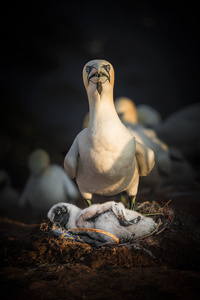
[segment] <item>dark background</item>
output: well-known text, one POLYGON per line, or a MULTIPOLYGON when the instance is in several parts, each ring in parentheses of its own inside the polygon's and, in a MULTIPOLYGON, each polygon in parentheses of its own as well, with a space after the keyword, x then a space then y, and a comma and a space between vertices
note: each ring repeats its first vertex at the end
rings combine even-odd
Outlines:
POLYGON ((18 2, 7 2, 1 10, 1 84, 0 167, 7 170, 11 176, 13 185, 20 191, 23 187, 28 176, 27 159, 30 152, 39 147, 45 149, 50 153, 52 161, 62 165, 63 159, 61 153, 69 148, 77 133, 81 130, 84 117, 88 110, 87 96, 82 81, 82 67, 90 60, 96 58, 102 58, 111 62, 115 70, 115 77, 114 97, 125 96, 132 98, 136 104, 146 103, 157 109, 161 114, 163 119, 172 113, 188 105, 199 101, 199 69, 200 65, 199 50, 199 11, 192 1, 178 5, 174 2, 158 1, 42 1, 29 1, 22 4, 18 2))

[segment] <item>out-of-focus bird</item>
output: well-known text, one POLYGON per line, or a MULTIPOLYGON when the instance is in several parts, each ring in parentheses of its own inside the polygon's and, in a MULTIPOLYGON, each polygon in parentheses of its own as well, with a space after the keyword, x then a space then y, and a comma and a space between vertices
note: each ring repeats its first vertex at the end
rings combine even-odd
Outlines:
POLYGON ((162 121, 162 117, 160 113, 154 108, 146 104, 141 104, 137 105, 137 110, 138 122, 141 124, 145 124, 143 125, 148 126, 150 127, 156 124, 158 124, 162 121))
POLYGON ((194 103, 196 104, 189 105, 167 117, 163 122, 153 127, 158 136, 164 141, 171 147, 175 147, 180 150, 185 157, 190 158, 196 157, 200 155, 200 103, 194 103))
MULTIPOLYGON (((120 243, 125 242, 129 242, 138 238, 146 235, 150 233, 155 229, 157 225, 153 219, 144 216, 137 212, 132 210, 126 209, 122 203, 117 203, 113 201, 109 201, 102 204, 95 204, 82 210, 73 204, 61 203, 55 205, 50 209, 48 213, 48 217, 51 222, 56 223, 68 230, 72 228, 90 228, 99 229, 108 232, 118 238, 120 243)), ((101 242, 99 233, 98 236, 93 233, 86 232, 88 239, 88 235, 92 238, 93 236, 93 243, 96 245, 101 242)), ((104 235, 103 238, 104 243, 107 242, 112 242, 112 238, 108 235, 104 235)))
POLYGON ((2 213, 6 213, 18 207, 19 203, 19 193, 13 188, 11 184, 11 180, 9 175, 7 171, 3 170, 0 170, 0 210, 2 213))
POLYGON ((162 118, 160 113, 154 108, 146 104, 139 104, 136 106, 133 100, 127 97, 119 97, 115 99, 115 104, 116 110, 122 122, 127 122, 131 124, 140 124, 146 127, 147 126, 151 127, 153 125, 158 124, 161 122, 162 118))
MULTIPOLYGON (((147 128, 143 125, 138 123, 137 120, 138 115, 136 107, 133 101, 129 98, 121 97, 116 99, 115 103, 116 109, 124 125, 128 128, 135 138, 138 141, 154 151, 155 157, 155 165, 151 173, 147 176, 141 179, 141 184, 146 186, 151 187, 150 197, 154 197, 156 191, 160 186, 179 183, 194 183, 196 174, 193 168, 189 162, 185 159, 183 155, 180 150, 173 147, 168 147, 168 145, 158 137, 156 131, 152 129, 147 128)), ((159 123, 158 128, 163 125, 157 121, 148 123, 155 124, 159 123)))
POLYGON ((135 104, 130 98, 126 97, 117 97, 114 102, 117 113, 122 122, 127 122, 131 124, 138 124, 138 118, 136 106, 135 104))
POLYGON ((77 135, 73 143, 64 160, 64 168, 69 176, 76 179, 80 191, 89 206, 90 206, 93 193, 106 196, 116 195, 126 190, 130 198, 131 207, 133 207, 138 188, 139 176, 146 176, 152 169, 154 165, 154 152, 137 141, 136 141, 128 129, 123 125, 118 116, 114 104, 113 96, 114 76, 114 71, 113 67, 108 61, 102 60, 94 60, 87 63, 83 69, 83 80, 87 92, 89 104, 89 125, 77 135))
POLYGON ((44 212, 48 210, 53 205, 59 202, 70 202, 74 203, 78 200, 79 194, 78 190, 74 182, 68 177, 63 168, 58 165, 54 164, 50 165, 50 159, 49 155, 44 149, 38 149, 31 153, 28 161, 28 165, 31 173, 29 178, 25 186, 20 198, 20 205, 24 206, 27 204, 32 207, 35 211, 40 212, 44 212))

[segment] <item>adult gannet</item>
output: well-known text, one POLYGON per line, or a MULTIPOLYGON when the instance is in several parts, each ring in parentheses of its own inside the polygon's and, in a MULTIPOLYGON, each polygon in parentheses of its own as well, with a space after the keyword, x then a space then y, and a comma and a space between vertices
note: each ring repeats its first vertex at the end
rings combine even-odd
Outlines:
POLYGON ((42 212, 46 211, 54 204, 60 202, 66 202, 66 201, 74 203, 78 200, 79 194, 78 190, 75 185, 73 181, 68 177, 63 168, 58 165, 54 164, 50 165, 50 158, 48 154, 44 149, 38 149, 33 151, 29 157, 28 165, 31 173, 20 198, 20 205, 24 207, 27 203, 34 209, 38 212, 42 212))
POLYGON ((127 122, 133 124, 139 124, 145 126, 150 126, 160 123, 162 119, 161 114, 154 108, 146 104, 141 104, 135 105, 134 101, 131 99, 127 97, 119 97, 115 99, 115 104, 116 110, 122 121, 123 122, 127 122))
MULTIPOLYGON (((120 243, 123 242, 128 242, 151 233, 155 229, 157 225, 152 218, 146 217, 137 212, 132 210, 126 209, 122 203, 118 203, 113 201, 109 201, 102 204, 95 204, 88 207, 82 210, 76 206, 72 204, 66 203, 59 203, 53 206, 49 211, 47 215, 51 222, 60 224, 63 227, 68 230, 72 228, 93 228, 103 230, 108 232, 118 238, 120 243)), ((113 240, 109 236, 105 235, 104 238, 107 243, 113 240)), ((87 231, 87 235, 89 234, 87 231)))
POLYGON ((193 160, 199 157, 200 149, 200 104, 198 103, 193 104, 189 105, 168 116, 163 122, 159 124, 154 126, 154 129, 159 137, 164 141, 171 147, 175 147, 181 151, 186 158, 193 160))
POLYGON ((90 206, 93 193, 106 196, 114 195, 126 191, 130 198, 130 206, 133 208, 136 195, 138 190, 139 176, 146 176, 152 169, 154 165, 154 152, 137 141, 135 139, 128 129, 123 125, 118 116, 114 104, 113 96, 114 78, 114 68, 108 61, 102 60, 92 60, 85 65, 83 69, 83 80, 87 92, 89 104, 89 125, 77 135, 73 143, 64 160, 64 167, 69 177, 76 178, 79 190, 89 206, 90 206))
MULTIPOLYGON (((120 97, 115 99, 115 104, 116 110, 120 118, 123 123, 131 132, 137 141, 138 141, 154 151, 155 157, 155 165, 151 173, 147 176, 141 179, 141 184, 151 188, 150 197, 154 196, 155 190, 162 186, 171 184, 176 183, 180 183, 185 184, 194 182, 196 174, 189 162, 185 159, 180 150, 174 147, 170 147, 162 140, 158 137, 156 131, 152 128, 147 128, 139 122, 139 117, 137 107, 131 99, 126 97, 120 97)), ((156 118, 156 111, 152 114, 148 114, 144 116, 149 116, 149 124, 147 125, 160 124, 155 128, 166 128, 159 121, 159 114, 156 118)), ((176 132, 176 126, 173 127, 175 128, 171 129, 171 135, 173 135, 172 131, 176 132)), ((178 135, 175 140, 181 140, 178 135)), ((184 135, 184 131, 182 134, 184 135)))

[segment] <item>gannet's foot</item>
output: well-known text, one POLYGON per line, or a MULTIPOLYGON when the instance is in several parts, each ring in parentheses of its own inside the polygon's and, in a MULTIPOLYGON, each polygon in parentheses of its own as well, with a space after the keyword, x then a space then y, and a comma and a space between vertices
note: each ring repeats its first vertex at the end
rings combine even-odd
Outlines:
POLYGON ((121 226, 127 227, 131 225, 136 224, 140 221, 141 217, 139 215, 138 217, 129 221, 128 221, 125 219, 120 219, 119 222, 121 226))
POLYGON ((139 215, 138 217, 131 220, 128 220, 126 215, 126 211, 124 205, 121 203, 114 203, 112 206, 112 210, 116 216, 119 221, 120 225, 123 226, 127 227, 134 224, 138 223, 140 221, 141 217, 139 215))
POLYGON ((92 205, 92 204, 91 200, 87 199, 85 199, 85 201, 88 207, 92 205))
POLYGON ((126 192, 122 192, 120 195, 121 201, 124 205, 124 207, 127 203, 127 201, 126 192))
POLYGON ((136 196, 131 196, 133 197, 129 197, 130 208, 131 210, 135 210, 135 202, 136 196))

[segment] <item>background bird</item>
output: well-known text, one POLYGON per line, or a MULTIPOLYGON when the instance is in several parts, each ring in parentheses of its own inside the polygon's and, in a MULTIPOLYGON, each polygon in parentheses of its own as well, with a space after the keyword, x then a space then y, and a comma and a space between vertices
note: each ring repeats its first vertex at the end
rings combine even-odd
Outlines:
POLYGON ((147 186, 151 188, 150 198, 154 197, 156 189, 162 186, 179 183, 186 184, 190 184, 195 182, 196 174, 195 170, 192 166, 186 159, 183 154, 178 148, 174 147, 169 147, 163 140, 159 138, 156 132, 153 128, 146 127, 146 125, 153 125, 158 127, 156 128, 162 128, 162 123, 160 123, 159 113, 158 115, 152 108, 152 112, 149 108, 144 110, 147 121, 148 115, 152 121, 150 122, 145 121, 143 124, 138 122, 138 113, 137 108, 134 102, 129 98, 124 97, 120 97, 115 100, 115 104, 116 110, 119 116, 124 124, 132 133, 136 140, 153 150, 155 155, 155 165, 151 173, 147 176, 141 179, 141 185, 147 186))
POLYGON ((148 105, 144 104, 142 104, 136 105, 133 100, 127 97, 117 97, 115 100, 115 106, 118 114, 121 120, 132 124, 140 124, 146 126, 151 126, 160 123, 162 119, 161 114, 154 108, 148 105))
POLYGON ((153 151, 136 141, 128 129, 123 125, 118 116, 114 104, 113 96, 114 76, 114 71, 113 67, 108 61, 102 60, 94 60, 87 63, 83 69, 83 80, 87 92, 89 104, 89 125, 78 134, 64 160, 64 166, 67 173, 71 178, 76 178, 79 189, 87 204, 91 204, 92 194, 98 194, 108 196, 114 195, 126 191, 130 197, 131 207, 134 205, 134 200, 138 190, 139 176, 146 176, 152 169, 154 165, 154 155, 153 151))
POLYGON ((191 105, 187 106, 180 110, 170 115, 161 123, 153 127, 159 137, 164 141, 171 147, 175 147, 181 151, 184 156, 191 160, 195 157, 196 160, 200 153, 200 104, 196 103, 191 105))
POLYGON ((68 177, 63 168, 58 165, 54 164, 50 165, 50 158, 47 152, 42 149, 38 149, 31 153, 28 161, 28 165, 31 173, 20 198, 20 204, 23 208, 23 206, 28 205, 37 213, 43 213, 47 211, 53 205, 59 202, 70 202, 74 203, 78 200, 79 194, 78 190, 76 186, 72 180, 68 177))

